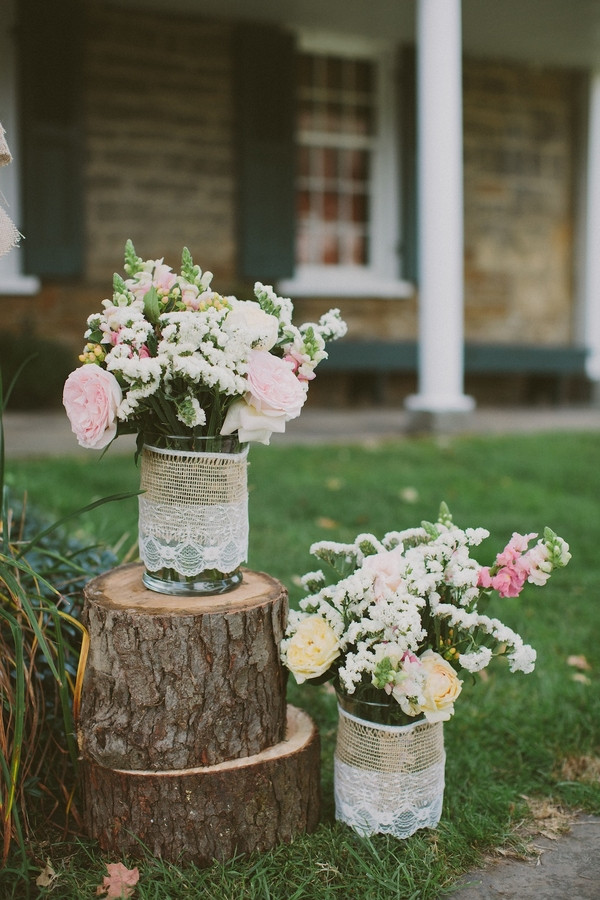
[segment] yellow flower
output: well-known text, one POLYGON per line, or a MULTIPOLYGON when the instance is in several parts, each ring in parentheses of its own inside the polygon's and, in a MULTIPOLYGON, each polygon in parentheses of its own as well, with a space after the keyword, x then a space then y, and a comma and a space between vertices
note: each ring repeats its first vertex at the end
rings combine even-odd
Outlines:
POLYGON ((429 722, 447 721, 454 714, 454 702, 462 690, 462 684, 451 665, 438 654, 431 650, 427 650, 420 658, 420 662, 426 671, 426 680, 423 692, 424 700, 419 710, 429 722))
POLYGON ((311 615, 301 621, 287 646, 287 665, 299 685, 308 679, 314 678, 326 672, 340 653, 339 641, 330 625, 320 615, 311 615))

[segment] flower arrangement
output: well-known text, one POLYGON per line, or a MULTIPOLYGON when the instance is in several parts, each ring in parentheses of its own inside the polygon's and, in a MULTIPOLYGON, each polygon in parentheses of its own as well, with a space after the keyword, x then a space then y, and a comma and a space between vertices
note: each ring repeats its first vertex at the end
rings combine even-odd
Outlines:
POLYGON ((571 557, 567 543, 548 528, 537 542, 530 547, 537 534, 515 534, 491 566, 481 566, 471 555, 471 548, 479 545, 490 533, 482 528, 457 528, 446 505, 442 503, 437 523, 422 522, 421 527, 386 534, 381 541, 370 534, 360 534, 352 544, 320 542, 311 546, 311 553, 332 566, 338 578, 329 584, 321 570, 306 574, 301 581, 310 594, 300 602, 300 611, 291 611, 287 631, 281 648, 283 661, 299 683, 333 681, 341 697, 387 705, 386 721, 396 725, 422 717, 430 722, 446 721, 454 714, 454 703, 461 691, 460 670, 472 673, 485 669, 494 656, 507 654, 510 671, 532 672, 537 654, 516 632, 483 612, 494 591, 501 597, 517 597, 527 582, 543 586, 555 569, 565 566, 571 557))
POLYGON ((255 283, 253 300, 243 302, 232 296, 223 296, 211 289, 212 272, 202 272, 184 247, 179 276, 161 260, 143 260, 137 256, 131 240, 125 246, 125 279, 115 273, 112 299, 104 299, 102 311, 89 316, 81 367, 68 375, 62 400, 80 446, 101 450, 121 433, 138 433, 138 449, 149 435, 158 444, 174 437, 207 437, 237 435, 240 442, 257 441, 268 445, 272 433, 285 431, 285 423, 299 415, 317 364, 326 357, 325 343, 342 336, 347 329, 336 308, 323 315, 318 323, 292 324, 293 305, 290 299, 278 297, 271 286, 255 283))

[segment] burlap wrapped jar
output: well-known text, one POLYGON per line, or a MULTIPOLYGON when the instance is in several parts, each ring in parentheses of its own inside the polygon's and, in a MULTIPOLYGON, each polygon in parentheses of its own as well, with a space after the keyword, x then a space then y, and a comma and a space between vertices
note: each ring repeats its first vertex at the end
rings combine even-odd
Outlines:
POLYGON ((166 449, 148 444, 144 445, 141 458, 141 493, 139 497, 139 542, 140 556, 145 567, 143 579, 146 586, 161 593, 196 595, 222 593, 235 587, 243 579, 239 568, 247 560, 248 532, 247 445, 241 447, 236 439, 204 438, 202 451, 185 448, 185 439, 166 449))
POLYGON ((433 828, 438 824, 442 811, 445 775, 445 755, 442 722, 430 723, 421 719, 406 725, 382 724, 358 717, 343 707, 348 705, 340 696, 337 740, 334 761, 334 785, 336 817, 364 836, 379 833, 405 839, 421 828, 433 828))

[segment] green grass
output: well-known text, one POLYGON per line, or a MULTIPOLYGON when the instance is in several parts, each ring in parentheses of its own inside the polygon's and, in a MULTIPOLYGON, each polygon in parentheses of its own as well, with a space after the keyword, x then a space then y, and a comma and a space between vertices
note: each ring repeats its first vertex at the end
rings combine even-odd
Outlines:
MULTIPOLYGON (((250 567, 269 572, 287 585, 292 605, 301 597, 297 577, 317 566, 308 546, 319 539, 348 540, 363 530, 379 535, 436 517, 440 500, 446 500, 458 526, 486 526, 492 535, 476 554, 482 563, 489 562, 514 531, 541 531, 546 523, 569 542, 574 559, 542 589, 529 585, 521 599, 498 601, 493 611, 538 650, 538 665, 531 676, 510 675, 501 663, 489 670, 489 678, 466 683, 452 720, 445 726, 447 759, 444 813, 439 827, 401 842, 379 836, 367 842, 333 820, 332 765, 336 723, 335 698, 327 688, 289 686, 289 700, 311 712, 321 731, 323 807, 319 831, 264 854, 216 865, 206 870, 180 869, 149 857, 141 863, 136 898, 181 898, 189 897, 326 900, 330 898, 377 900, 438 897, 489 848, 518 840, 513 833, 526 811, 524 796, 547 796, 564 805, 600 814, 600 785, 570 780, 560 770, 565 758, 600 755, 600 693, 598 689, 598 556, 600 521, 597 510, 600 487, 600 436, 593 434, 560 434, 494 438, 415 439, 369 447, 253 447, 250 454, 250 567), (588 682, 572 679, 578 671, 566 662, 570 655, 585 656, 593 668, 583 673, 588 682)), ((13 493, 26 488, 31 500, 57 516, 107 494, 137 489, 139 475, 131 458, 109 453, 102 458, 7 462, 7 480, 13 493)), ((92 842, 53 842, 32 848, 33 877, 48 857, 59 876, 48 895, 60 899, 91 895, 105 873, 104 861, 92 842)), ((135 545, 138 501, 134 498, 95 509, 76 523, 82 534, 127 554, 135 545)), ((0 874, 0 885, 14 883, 14 873, 0 874)))

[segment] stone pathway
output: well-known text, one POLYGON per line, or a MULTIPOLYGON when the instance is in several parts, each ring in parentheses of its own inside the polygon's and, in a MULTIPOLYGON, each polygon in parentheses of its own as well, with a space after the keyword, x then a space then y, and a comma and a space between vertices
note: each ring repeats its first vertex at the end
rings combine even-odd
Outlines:
MULTIPOLYGON (((404 409, 376 408, 362 408, 351 410, 309 408, 295 420, 288 423, 285 434, 272 436, 272 444, 353 443, 405 438, 409 433, 408 417, 404 409)), ((496 409, 478 408, 461 427, 461 434, 485 434, 522 433, 537 431, 563 431, 567 430, 600 431, 600 407, 563 407, 509 408, 496 409)), ((59 411, 36 413, 15 412, 6 413, 4 417, 6 456, 35 457, 68 454, 88 454, 92 452, 79 447, 64 413, 59 411)), ((110 448, 110 453, 131 453, 135 447, 135 436, 122 436, 110 448)))
POLYGON ((538 900, 600 900, 600 817, 581 814, 574 818, 569 832, 555 840, 542 836, 533 838, 533 848, 538 855, 530 861, 501 858, 490 862, 482 869, 471 872, 461 878, 448 896, 455 900, 538 900))

